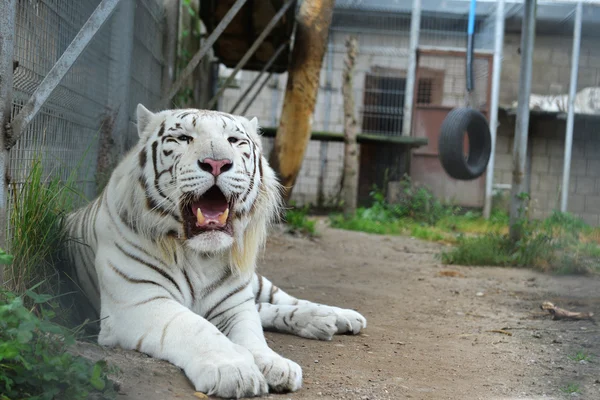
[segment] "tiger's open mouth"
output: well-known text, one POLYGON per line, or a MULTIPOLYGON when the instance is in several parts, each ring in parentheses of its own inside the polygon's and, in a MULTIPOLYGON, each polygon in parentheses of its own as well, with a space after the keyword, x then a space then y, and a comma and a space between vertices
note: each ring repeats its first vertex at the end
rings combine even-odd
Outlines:
POLYGON ((189 238, 211 231, 221 231, 230 235, 234 234, 233 233, 230 215, 230 203, 220 189, 215 185, 202 195, 184 203, 183 212, 184 226, 186 237, 189 238))

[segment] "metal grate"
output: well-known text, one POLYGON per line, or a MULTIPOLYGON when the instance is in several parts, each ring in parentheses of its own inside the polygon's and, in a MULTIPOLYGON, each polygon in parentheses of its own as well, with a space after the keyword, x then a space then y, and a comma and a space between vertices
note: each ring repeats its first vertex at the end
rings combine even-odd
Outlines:
MULTIPOLYGON (((133 45, 130 70, 119 69, 110 53, 126 39, 119 32, 120 27, 114 23, 118 9, 98 32, 55 90, 41 111, 27 128, 23 136, 11 150, 8 171, 11 182, 17 186, 23 183, 35 158, 41 159, 46 174, 66 179, 76 169, 79 188, 89 199, 96 195, 96 161, 98 153, 98 140, 106 115, 113 107, 110 100, 110 82, 116 69, 121 75, 130 73, 128 120, 134 120, 135 107, 140 101, 150 107, 157 104, 161 92, 162 56, 162 4, 156 0, 136 0, 133 45)), ((17 7, 15 42, 15 59, 19 63, 14 73, 14 104, 13 115, 17 113, 53 66, 97 6, 100 0, 37 0, 33 1, 19 1, 17 7)), ((125 149, 134 144, 137 137, 130 123, 125 149)))

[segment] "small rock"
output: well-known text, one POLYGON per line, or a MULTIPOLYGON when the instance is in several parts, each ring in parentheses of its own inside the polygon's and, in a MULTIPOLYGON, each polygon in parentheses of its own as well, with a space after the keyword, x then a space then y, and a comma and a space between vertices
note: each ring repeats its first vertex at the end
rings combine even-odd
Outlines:
POLYGON ((319 363, 319 360, 314 360, 314 363, 319 363))
POLYGON ((532 335, 532 337, 540 339, 541 337, 542 339, 542 337, 541 333, 537 332, 534 332, 532 335))
POLYGON ((482 292, 477 292, 476 295, 478 297, 483 297, 484 295, 484 293, 482 292))

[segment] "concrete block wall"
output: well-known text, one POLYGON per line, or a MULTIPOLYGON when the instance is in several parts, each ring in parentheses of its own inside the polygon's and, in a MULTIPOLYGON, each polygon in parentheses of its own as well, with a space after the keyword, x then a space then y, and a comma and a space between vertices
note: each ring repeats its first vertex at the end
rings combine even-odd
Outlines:
MULTIPOLYGON (((535 218, 545 218, 560 207, 564 148, 565 124, 564 120, 541 120, 532 115, 530 122, 530 138, 528 146, 528 156, 531 164, 529 181, 531 200, 531 215, 535 218)), ((598 120, 577 116, 575 124, 569 187, 568 212, 581 217, 588 223, 595 226, 600 225, 600 136, 596 134, 600 125, 598 120)), ((512 184, 512 154, 514 131, 514 117, 501 119, 497 140, 494 184, 512 184)))
MULTIPOLYGON (((572 37, 537 35, 535 41, 533 59, 532 93, 548 95, 567 94, 569 89, 572 37)), ((518 51, 520 44, 520 34, 506 34, 505 38, 502 68, 502 81, 500 93, 500 104, 509 105, 518 98, 519 82, 520 56, 518 51)), ((580 64, 578 71, 578 90, 591 86, 600 86, 600 38, 583 38, 581 46, 580 64)))
MULTIPOLYGON (((562 170, 562 149, 564 145, 564 122, 553 121, 546 124, 540 123, 538 129, 532 126, 531 143, 531 189, 534 200, 534 215, 538 217, 546 216, 558 205, 562 170)), ((600 182, 593 171, 600 173, 595 157, 600 157, 600 144, 591 134, 594 124, 588 121, 576 130, 573 151, 569 211, 581 216, 593 224, 600 224, 599 213, 600 182)), ((345 42, 348 32, 334 31, 330 35, 333 52, 325 56, 320 78, 320 88, 313 118, 313 129, 343 132, 343 102, 341 90, 345 42)), ((354 81, 354 90, 357 115, 361 124, 365 76, 374 66, 404 70, 408 62, 408 37, 359 33, 359 53, 354 81)), ((537 35, 535 47, 532 92, 540 94, 562 94, 568 91, 570 68, 571 38, 537 35)), ((287 78, 286 73, 273 77, 245 114, 250 117, 256 116, 262 126, 278 126, 287 78)), ((451 106, 464 105, 464 60, 429 56, 421 58, 421 66, 445 70, 443 104, 451 106)), ((518 34, 506 34, 501 84, 501 104, 509 105, 517 98, 519 86, 520 38, 518 34)), ((318 174, 321 169, 320 151, 322 143, 310 142, 293 197, 300 204, 316 201, 318 180, 318 174)), ((501 122, 497 146, 496 167, 494 173, 496 183, 511 183, 514 118, 501 122)), ((579 88, 600 84, 600 44, 600 40, 583 38, 579 74, 579 88)), ((343 145, 339 143, 328 143, 325 182, 326 196, 337 194, 342 171, 343 145)), ((227 89, 220 104, 220 110, 228 111, 258 72, 242 71, 239 89, 227 89)), ((454 47, 464 46, 464 37, 450 35, 444 39, 433 35, 422 35, 421 44, 454 47)), ((487 83, 487 63, 481 61, 476 64, 476 90, 481 90, 487 83)), ((485 101, 483 92, 477 99, 480 104, 485 101)), ((265 152, 271 151, 267 144, 265 152)))

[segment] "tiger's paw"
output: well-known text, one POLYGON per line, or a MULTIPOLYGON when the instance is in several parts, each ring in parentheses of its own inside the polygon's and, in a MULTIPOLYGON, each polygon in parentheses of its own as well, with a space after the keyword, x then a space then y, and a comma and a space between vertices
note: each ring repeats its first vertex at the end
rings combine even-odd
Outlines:
POLYGON ((359 313, 353 310, 323 305, 311 304, 300 307, 294 316, 296 317, 293 321, 296 335, 310 339, 325 340, 331 340, 334 334, 357 334, 367 326, 366 319, 359 313))
POLYGON ((326 307, 314 305, 304 306, 299 306, 296 312, 289 319, 292 324, 294 334, 304 338, 322 340, 331 340, 333 336, 337 331, 337 315, 326 307))
POLYGON ((336 307, 330 307, 336 316, 336 320, 337 334, 358 334, 361 330, 366 328, 367 322, 365 318, 359 313, 353 310, 348 309, 344 309, 336 307))
POLYGON ((302 369, 297 363, 282 357, 274 352, 270 352, 266 354, 255 354, 255 361, 266 380, 270 389, 275 392, 291 392, 296 391, 302 387, 302 369))
POLYGON ((268 393, 268 387, 266 379, 255 362, 250 352, 239 346, 235 346, 233 351, 218 351, 201 360, 193 361, 191 366, 185 369, 186 374, 193 384, 196 391, 223 398, 235 398, 260 396, 268 393))

